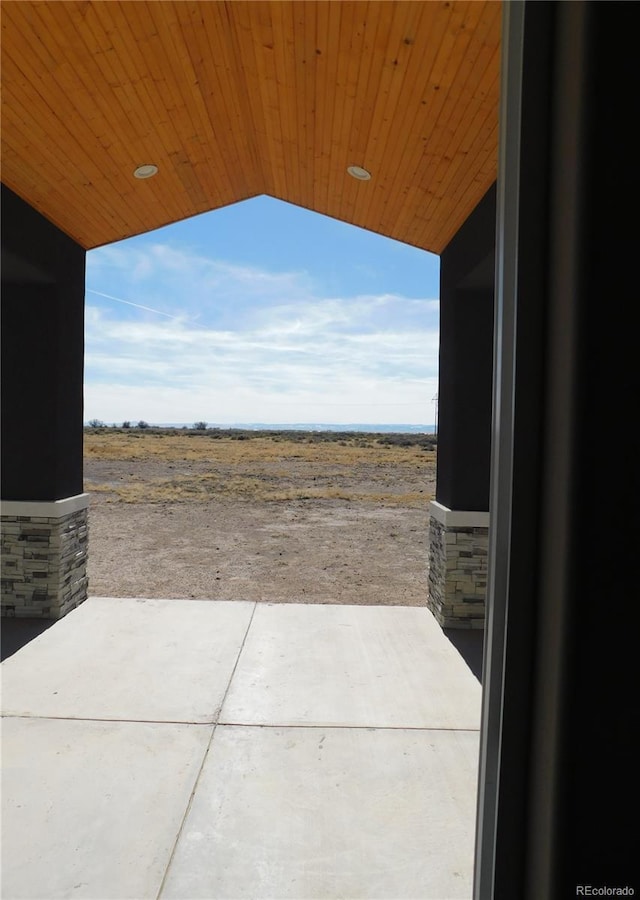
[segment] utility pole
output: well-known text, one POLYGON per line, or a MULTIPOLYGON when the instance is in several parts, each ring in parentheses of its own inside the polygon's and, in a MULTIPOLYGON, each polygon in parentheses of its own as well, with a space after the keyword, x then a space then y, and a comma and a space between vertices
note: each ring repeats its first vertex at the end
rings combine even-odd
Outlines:
POLYGON ((434 423, 435 433, 437 436, 438 430, 438 395, 437 393, 432 397, 432 402, 434 406, 434 423))

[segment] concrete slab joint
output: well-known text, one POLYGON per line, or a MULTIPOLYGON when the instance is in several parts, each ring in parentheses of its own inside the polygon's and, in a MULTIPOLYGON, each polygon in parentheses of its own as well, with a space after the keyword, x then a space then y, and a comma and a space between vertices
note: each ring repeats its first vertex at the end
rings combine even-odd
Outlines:
POLYGON ((430 503, 429 572, 429 590, 427 604, 442 628, 475 629, 484 629, 487 576, 489 512, 451 510, 436 501, 430 503))
POLYGON ((2 663, 3 767, 1 897, 154 900, 245 897, 254 900, 316 898, 471 898, 472 888, 481 696, 481 685, 427 609, 414 607, 90 597, 86 603, 2 663))
POLYGON ((1 608, 2 616, 60 618, 87 598, 88 493, 64 499, 45 502, 19 501, 3 501, 1 508, 1 608))

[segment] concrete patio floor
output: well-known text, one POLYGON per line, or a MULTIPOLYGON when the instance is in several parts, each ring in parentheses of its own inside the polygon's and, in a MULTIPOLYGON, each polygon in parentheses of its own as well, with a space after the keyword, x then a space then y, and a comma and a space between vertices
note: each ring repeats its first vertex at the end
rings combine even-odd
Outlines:
POLYGON ((387 898, 391 900, 449 900, 471 897, 481 688, 468 666, 425 608, 95 598, 89 600, 2 663, 2 898, 94 898, 98 900, 269 898, 387 898))

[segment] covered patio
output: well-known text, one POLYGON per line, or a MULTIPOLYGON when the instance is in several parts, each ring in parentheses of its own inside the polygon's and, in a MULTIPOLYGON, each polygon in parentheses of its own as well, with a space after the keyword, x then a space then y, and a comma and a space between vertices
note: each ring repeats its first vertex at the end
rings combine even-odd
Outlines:
MULTIPOLYGON (((470 838, 464 795, 474 791, 469 758, 478 726, 463 718, 437 724, 429 658, 444 638, 423 609, 421 691, 402 668, 411 634, 381 668, 369 626, 352 627, 348 652, 334 639, 329 664, 343 691, 331 703, 342 724, 325 720, 317 681, 298 693, 295 682, 311 661, 305 641, 277 657, 267 618, 284 613, 265 606, 239 628, 218 677, 199 675, 191 704, 193 635, 183 644, 177 625, 145 646, 145 630, 133 628, 135 599, 121 631, 99 620, 106 601, 86 598, 87 505, 82 476, 84 266, 86 250, 263 192, 442 255, 438 483, 430 530, 440 564, 428 598, 440 626, 486 627, 473 885, 475 899, 575 897, 583 887, 637 891, 635 827, 626 827, 637 781, 636 629, 628 627, 624 601, 637 595, 627 547, 636 531, 637 460, 630 448, 637 352, 631 314, 637 271, 630 196, 635 179, 636 35, 633 5, 620 3, 317 2, 8 2, 2 7, 2 383, 3 615, 59 622, 4 663, 6 789, 16 826, 2 834, 6 896, 101 896, 120 875, 136 890, 207 897, 212 885, 188 881, 223 871, 230 852, 247 889, 305 893, 282 881, 296 840, 300 859, 318 861, 316 835, 323 835, 321 871, 334 880, 335 897, 351 891, 356 857, 377 872, 380 831, 390 806, 411 832, 408 842, 394 838, 392 891, 422 898, 450 886, 436 860, 446 858, 469 892, 470 838), (264 796, 250 849, 234 829, 257 795, 264 796), (176 681, 160 681, 153 654, 174 641, 176 681), (358 794, 345 804, 335 786, 348 761, 358 794), (379 771, 407 802, 402 811, 375 790, 379 771), (329 841, 347 831, 364 835, 355 857, 329 841), (331 816, 313 831, 314 791, 323 791, 331 816), (119 872, 104 871, 103 860, 125 859, 130 827, 139 843, 119 872), (262 692, 261 706, 240 706, 246 676, 262 692), (469 780, 449 783, 444 760, 457 757, 469 780), (433 809, 443 812, 454 831, 435 834, 433 809), (345 671, 362 686, 361 701, 341 704, 351 693, 345 671), (276 802, 290 803, 285 817, 268 815, 276 802), (224 835, 223 866, 209 863, 224 835), (160 731, 169 738, 162 759, 156 750, 160 731), (487 571, 464 562, 476 556, 488 560, 487 571), (378 682, 396 686, 384 701, 378 682), (104 853, 105 834, 119 850, 104 853), (210 805, 211 784, 223 804, 210 805), (295 820, 295 835, 277 830, 295 820), (77 880, 64 882, 79 859, 77 880)), ((477 696, 477 685, 449 643, 441 671, 459 671, 461 696, 477 696)), ((219 615, 224 607, 202 605, 196 615, 219 615)), ((215 656, 204 647, 203 673, 215 656)), ((197 607, 181 605, 185 623, 197 607)))
POLYGON ((467 898, 472 890, 481 690, 478 680, 426 608, 98 598, 94 596, 3 663, 3 897, 10 898, 220 898, 467 898))

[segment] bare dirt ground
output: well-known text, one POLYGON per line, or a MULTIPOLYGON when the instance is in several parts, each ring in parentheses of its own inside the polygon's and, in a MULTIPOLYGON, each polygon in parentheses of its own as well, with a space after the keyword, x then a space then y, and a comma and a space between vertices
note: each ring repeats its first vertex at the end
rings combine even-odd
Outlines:
POLYGON ((428 503, 435 493, 435 451, 426 444, 399 445, 366 435, 321 440, 312 436, 219 435, 193 432, 159 433, 89 429, 85 436, 85 489, 90 492, 90 551, 89 574, 91 595, 359 604, 424 605, 427 593, 428 503))

